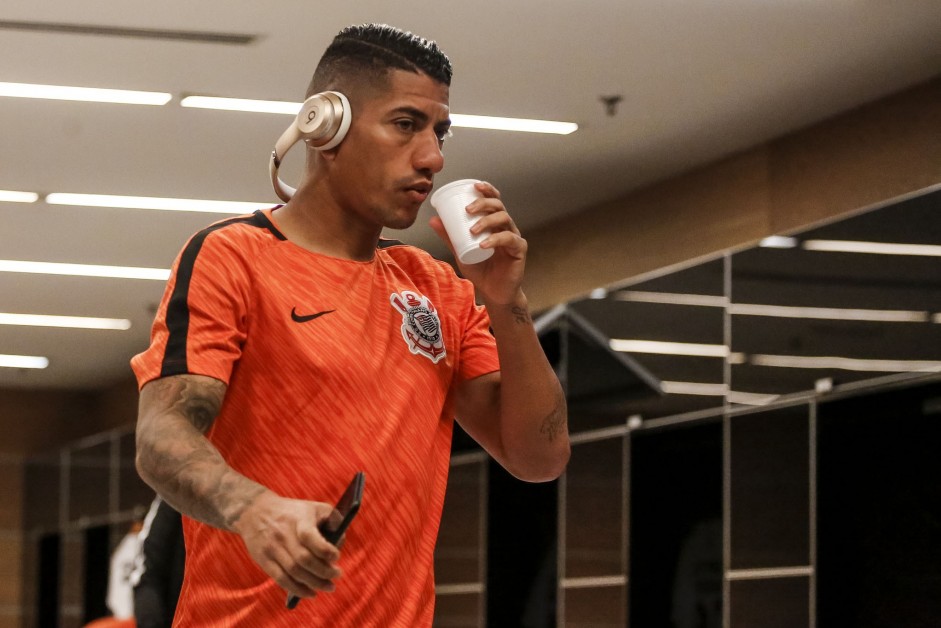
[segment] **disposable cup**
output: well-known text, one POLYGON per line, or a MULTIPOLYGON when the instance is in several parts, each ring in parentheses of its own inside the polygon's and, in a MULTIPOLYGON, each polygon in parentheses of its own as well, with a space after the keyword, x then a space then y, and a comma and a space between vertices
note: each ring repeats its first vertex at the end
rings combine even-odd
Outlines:
POLYGON ((491 234, 488 230, 474 236, 470 231, 471 227, 480 219, 481 215, 470 215, 465 208, 476 199, 482 196, 473 186, 480 181, 473 179, 464 179, 452 182, 440 188, 432 194, 430 202, 440 217, 453 246, 456 256, 462 264, 476 264, 493 256, 493 249, 481 249, 479 244, 491 234))

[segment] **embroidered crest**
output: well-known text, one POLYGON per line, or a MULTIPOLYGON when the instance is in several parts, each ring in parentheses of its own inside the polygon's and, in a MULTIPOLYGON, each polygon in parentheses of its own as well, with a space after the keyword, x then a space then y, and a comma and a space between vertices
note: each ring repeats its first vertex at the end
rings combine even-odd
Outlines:
POLYGON ((428 298, 417 293, 407 290, 400 293, 393 293, 390 297, 391 305, 402 314, 402 324, 401 329, 402 335, 412 353, 423 355, 436 363, 447 355, 443 340, 440 320, 434 307, 428 298))

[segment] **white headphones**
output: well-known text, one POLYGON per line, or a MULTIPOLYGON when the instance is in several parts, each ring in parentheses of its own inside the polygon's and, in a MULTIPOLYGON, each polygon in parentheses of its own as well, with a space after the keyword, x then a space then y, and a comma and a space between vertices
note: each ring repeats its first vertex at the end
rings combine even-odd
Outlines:
POLYGON ((286 202, 292 198, 296 190, 282 182, 278 176, 278 170, 287 151, 298 141, 303 140, 316 150, 327 150, 335 147, 343 140, 349 129, 352 117, 350 104, 346 96, 338 92, 328 91, 313 95, 305 100, 293 122, 277 141, 270 159, 269 168, 272 184, 277 195, 286 202))

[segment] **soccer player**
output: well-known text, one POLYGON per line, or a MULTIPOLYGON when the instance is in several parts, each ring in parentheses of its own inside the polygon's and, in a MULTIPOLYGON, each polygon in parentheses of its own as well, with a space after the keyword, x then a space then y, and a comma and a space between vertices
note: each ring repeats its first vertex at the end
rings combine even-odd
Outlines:
MULTIPOLYGON (((467 210, 482 217, 476 229, 492 231, 483 246, 495 251, 487 261, 459 268, 466 279, 418 248, 379 237, 383 228, 403 229, 412 225, 443 164, 442 145, 448 133, 451 63, 435 43, 383 24, 344 28, 327 48, 313 76, 307 96, 331 89, 347 96, 353 117, 346 138, 328 151, 307 147, 307 164, 297 191, 285 205, 216 223, 192 236, 177 258, 154 324, 150 347, 131 361, 141 388, 137 437, 139 474, 185 518, 186 570, 175 626, 431 626, 434 602, 433 553, 447 479, 454 419, 514 476, 529 481, 547 481, 560 476, 569 458, 566 405, 561 387, 538 342, 522 287, 527 246, 492 184, 477 184, 482 195, 467 210), (367 476, 362 508, 338 548, 326 542, 317 528, 333 515, 333 504, 359 469, 367 476), (285 609, 286 593, 302 598, 296 610, 285 609)), ((448 243, 441 221, 432 217, 430 226, 448 243)))

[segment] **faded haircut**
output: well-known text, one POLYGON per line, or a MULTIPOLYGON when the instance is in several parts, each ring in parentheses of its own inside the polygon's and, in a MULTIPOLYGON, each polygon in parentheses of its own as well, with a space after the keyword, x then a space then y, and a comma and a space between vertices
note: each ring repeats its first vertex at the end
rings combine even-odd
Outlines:
POLYGON ((424 74, 445 85, 450 85, 452 74, 451 62, 435 42, 385 24, 365 24, 345 28, 337 35, 323 54, 307 90, 306 97, 325 90, 336 89, 342 90, 348 83, 367 84, 374 86, 384 85, 391 70, 402 70, 424 74))

